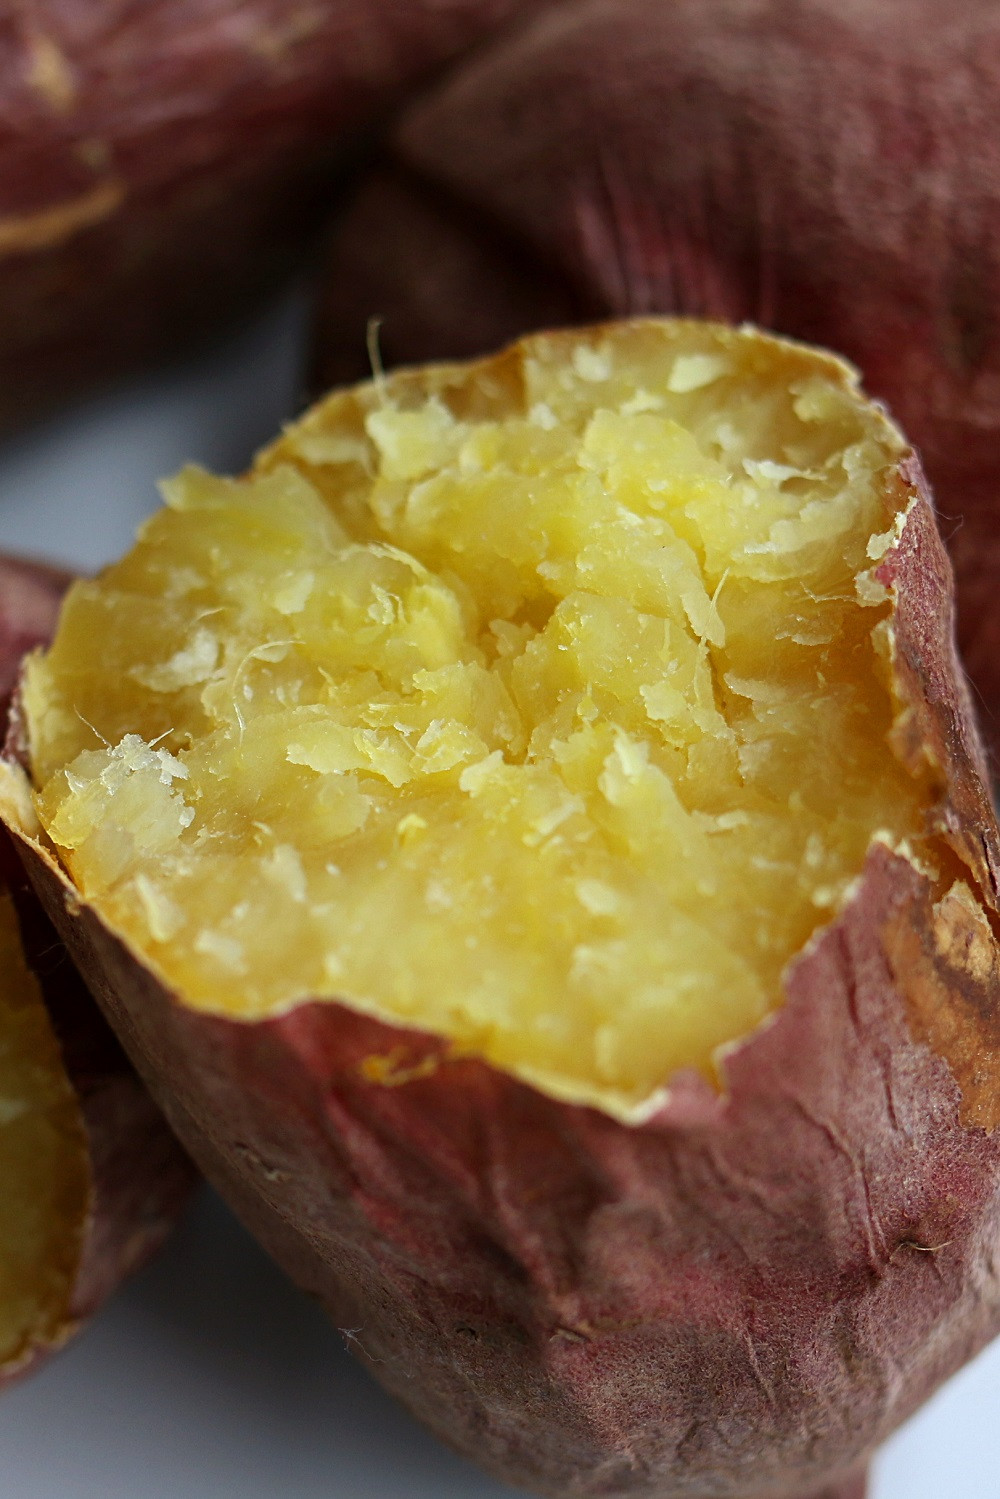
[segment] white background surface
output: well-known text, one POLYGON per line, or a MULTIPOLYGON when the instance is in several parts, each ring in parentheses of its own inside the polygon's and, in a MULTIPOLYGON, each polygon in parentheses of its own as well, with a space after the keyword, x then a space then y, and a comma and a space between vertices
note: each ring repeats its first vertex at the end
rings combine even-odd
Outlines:
MULTIPOLYGON (((513 1492, 483 1477, 424 1432, 352 1362, 338 1333, 281 1277, 213 1195, 206 1191, 159 1260, 131 1284, 92 1327, 33 1380, 6 1395, 0 1407, 0 1499, 502 1499, 513 1492)), ((242 337, 193 365, 92 404, 0 449, 0 549, 43 555, 81 569, 95 568, 126 547, 137 522, 157 503, 155 481, 191 458, 223 471, 237 472, 297 405, 302 309, 287 303, 242 337)), ((1000 1342, 963 1373, 888 1445, 878 1465, 872 1499, 1000 1499, 1000 1342)))

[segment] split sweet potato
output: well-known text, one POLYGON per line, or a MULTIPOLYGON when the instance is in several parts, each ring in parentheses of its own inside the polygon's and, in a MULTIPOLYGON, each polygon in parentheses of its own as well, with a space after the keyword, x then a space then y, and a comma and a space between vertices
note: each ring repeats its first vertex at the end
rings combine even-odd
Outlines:
MULTIPOLYGON (((86 1322, 118 1285, 159 1247, 185 1204, 194 1181, 194 1171, 140 1083, 42 911, 6 833, 0 832, 0 1197, 0 1387, 32 1371, 86 1322)), ((22 651, 48 640, 68 577, 41 565, 0 558, 0 699, 7 703, 22 651)))
POLYGON ((334 186, 358 155, 363 136, 391 109, 401 90, 430 74, 516 10, 518 0, 396 0, 387 7, 351 0, 19 0, 0 17, 0 429, 36 416, 73 393, 151 362, 206 336, 301 263, 330 205, 334 186))
POLYGON ((26 665, 0 804, 52 918, 185 1145, 280 1262, 326 1305, 376 1376, 451 1443, 507 1479, 553 1495, 857 1499, 873 1447, 999 1328, 1000 1134, 996 825, 952 633, 951 574, 914 452, 839 360, 744 329, 654 319, 526 339, 492 360, 401 373, 327 398, 235 481, 186 471, 127 558, 69 594, 52 648, 26 665))
POLYGON ((764 0, 586 0, 572 6, 549 4, 458 67, 403 114, 381 168, 368 179, 334 241, 319 341, 317 389, 365 373, 364 320, 378 315, 385 363, 478 354, 531 327, 601 316, 661 312, 744 319, 839 350, 860 367, 868 388, 888 404, 917 448, 936 495, 957 575, 961 653, 985 707, 983 729, 992 745, 1000 732, 1000 627, 994 580, 1000 566, 1000 13, 990 0, 800 0, 793 5, 764 0))

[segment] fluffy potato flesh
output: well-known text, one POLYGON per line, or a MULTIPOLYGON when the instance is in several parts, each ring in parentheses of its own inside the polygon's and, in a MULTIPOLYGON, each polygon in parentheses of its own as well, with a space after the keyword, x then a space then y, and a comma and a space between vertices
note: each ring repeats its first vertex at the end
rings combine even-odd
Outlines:
MULTIPOLYGON (((31 664, 23 690, 38 815, 78 888, 191 1006, 246 1019, 278 1013, 306 997, 327 997, 434 1033, 555 1093, 624 1114, 642 1107, 679 1067, 711 1073, 720 1053, 781 1003, 783 968, 842 904, 874 838, 913 845, 924 835, 928 789, 893 751, 891 599, 871 574, 902 525, 884 475, 905 451, 900 437, 836 361, 755 333, 683 322, 652 321, 526 340, 496 360, 382 378, 320 404, 237 481, 188 469, 165 487, 166 503, 122 562, 71 592, 53 648, 31 664)), ((392 1057, 371 1060, 391 1080, 392 1057)))
POLYGON ((78 1265, 90 1191, 89 1163, 83 1121, 38 984, 27 966, 11 897, 0 894, 0 1233, 0 1372, 15 1369, 40 1345, 60 1341, 66 1331, 66 1314, 78 1265))

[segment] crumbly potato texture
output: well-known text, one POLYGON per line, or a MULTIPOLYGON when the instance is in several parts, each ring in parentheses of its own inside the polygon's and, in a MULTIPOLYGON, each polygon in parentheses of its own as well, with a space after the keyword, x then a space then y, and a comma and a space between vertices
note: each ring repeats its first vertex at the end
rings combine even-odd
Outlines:
POLYGON ((885 480, 905 449, 893 426, 857 396, 841 365, 752 333, 653 320, 565 340, 538 336, 493 364, 382 379, 324 402, 237 481, 188 470, 165 486, 166 504, 122 563, 72 589, 52 651, 30 663, 23 691, 39 819, 80 891, 192 1006, 247 1020, 278 1014, 307 997, 340 998, 368 1014, 425 1028, 555 1094, 634 1114, 684 1067, 716 1079, 719 1054, 782 1003, 784 967, 843 905, 875 840, 932 858, 925 812, 932 770, 899 754, 889 592, 872 574, 900 532, 885 480))
POLYGON ((774 331, 835 349, 860 367, 867 391, 886 404, 921 456, 955 567, 961 656, 985 707, 980 725, 995 757, 1000 749, 1000 622, 995 583, 1000 563, 1000 87, 1000 7, 987 0, 809 0, 582 0, 538 5, 523 25, 498 32, 405 106, 333 234, 315 346, 315 391, 362 376, 365 319, 380 315, 385 357, 391 364, 480 355, 531 328, 653 313, 752 320, 774 331))

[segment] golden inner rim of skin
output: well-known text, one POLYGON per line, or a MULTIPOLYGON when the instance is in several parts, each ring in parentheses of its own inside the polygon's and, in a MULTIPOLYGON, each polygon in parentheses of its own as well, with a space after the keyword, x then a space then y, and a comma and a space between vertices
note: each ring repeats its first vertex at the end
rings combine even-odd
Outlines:
POLYGON ((80 1112, 37 981, 28 969, 13 904, 9 896, 0 892, 0 1236, 0 1372, 18 1366, 36 1347, 58 1342, 66 1330, 66 1317, 81 1251, 81 1237, 91 1188, 86 1143, 80 1112))

